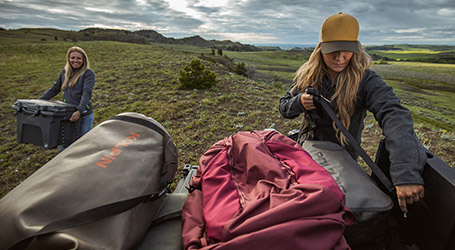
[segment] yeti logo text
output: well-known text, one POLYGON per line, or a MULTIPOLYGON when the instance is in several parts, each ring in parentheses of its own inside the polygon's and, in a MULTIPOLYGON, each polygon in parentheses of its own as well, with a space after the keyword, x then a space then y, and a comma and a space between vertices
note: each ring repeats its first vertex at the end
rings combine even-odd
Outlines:
POLYGON ((119 156, 122 152, 120 148, 121 146, 126 147, 130 144, 136 141, 138 136, 140 135, 133 132, 130 132, 130 136, 116 144, 112 149, 110 153, 111 154, 105 154, 105 155, 101 157, 100 161, 96 162, 96 165, 104 169, 108 167, 106 166, 114 161, 118 155, 119 156))

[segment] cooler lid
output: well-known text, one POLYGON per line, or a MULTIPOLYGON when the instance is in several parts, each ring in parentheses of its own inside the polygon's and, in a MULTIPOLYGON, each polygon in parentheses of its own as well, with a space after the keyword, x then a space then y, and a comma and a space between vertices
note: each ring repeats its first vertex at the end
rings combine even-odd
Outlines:
POLYGON ((35 112, 48 111, 46 112, 61 113, 72 112, 76 111, 76 105, 72 104, 65 103, 60 101, 56 101, 36 99, 18 99, 15 104, 16 108, 15 108, 17 111, 25 109, 25 110, 35 112))

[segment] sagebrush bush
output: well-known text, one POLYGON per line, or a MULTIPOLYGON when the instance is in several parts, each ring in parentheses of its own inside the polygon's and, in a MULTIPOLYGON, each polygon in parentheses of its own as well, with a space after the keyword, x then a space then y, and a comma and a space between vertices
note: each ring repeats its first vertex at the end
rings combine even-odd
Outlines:
POLYGON ((246 67, 245 63, 241 62, 242 63, 235 63, 234 70, 235 73, 239 75, 246 76, 248 76, 248 71, 246 67))
POLYGON ((191 89, 205 89, 210 88, 216 85, 217 81, 215 73, 209 70, 204 67, 199 59, 194 59, 189 65, 185 66, 183 70, 180 71, 179 84, 180 88, 191 89))

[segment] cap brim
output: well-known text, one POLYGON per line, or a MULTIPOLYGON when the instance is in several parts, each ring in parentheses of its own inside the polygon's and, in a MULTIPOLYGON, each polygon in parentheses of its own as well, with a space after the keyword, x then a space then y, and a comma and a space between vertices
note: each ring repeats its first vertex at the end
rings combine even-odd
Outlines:
POLYGON ((357 41, 335 41, 331 42, 323 42, 321 45, 321 49, 322 53, 326 54, 338 51, 348 51, 356 53, 358 53, 359 49, 357 41))

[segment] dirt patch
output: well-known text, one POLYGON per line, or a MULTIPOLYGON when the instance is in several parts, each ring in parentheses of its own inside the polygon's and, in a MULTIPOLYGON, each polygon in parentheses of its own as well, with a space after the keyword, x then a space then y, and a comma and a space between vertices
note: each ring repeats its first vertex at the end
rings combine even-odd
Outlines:
POLYGON ((430 92, 417 87, 415 87, 411 85, 405 83, 404 81, 398 80, 397 83, 398 84, 401 86, 399 87, 406 91, 417 93, 427 95, 436 96, 439 95, 433 92, 430 92))
POLYGON ((259 70, 273 71, 280 72, 288 72, 292 73, 296 72, 296 70, 292 68, 273 67, 269 67, 261 66, 260 67, 256 67, 258 71, 259 70))

